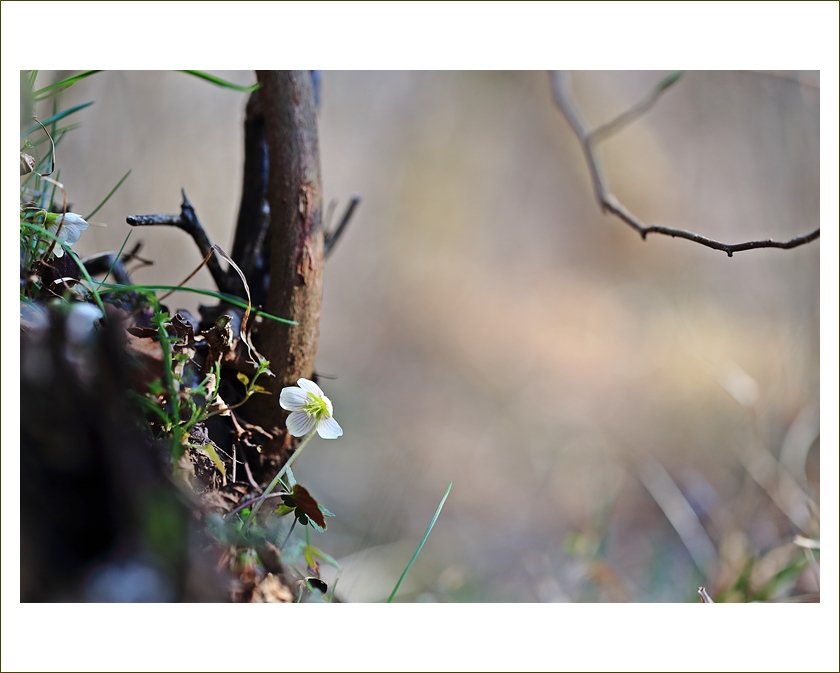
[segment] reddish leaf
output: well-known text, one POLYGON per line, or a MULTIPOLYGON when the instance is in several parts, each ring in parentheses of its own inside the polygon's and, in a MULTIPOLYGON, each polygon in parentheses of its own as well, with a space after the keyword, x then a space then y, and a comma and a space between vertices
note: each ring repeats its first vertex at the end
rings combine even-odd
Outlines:
POLYGON ((301 511, 318 526, 322 529, 326 529, 326 522, 323 514, 320 510, 317 502, 301 484, 295 484, 292 494, 295 502, 296 508, 301 511))

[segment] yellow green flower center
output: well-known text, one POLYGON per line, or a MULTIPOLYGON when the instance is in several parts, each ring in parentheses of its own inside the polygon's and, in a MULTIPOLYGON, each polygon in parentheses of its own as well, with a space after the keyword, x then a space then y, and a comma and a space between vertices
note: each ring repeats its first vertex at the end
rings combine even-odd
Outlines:
POLYGON ((323 399, 311 392, 307 392, 309 399, 304 405, 302 410, 309 415, 318 418, 330 415, 326 404, 323 399))

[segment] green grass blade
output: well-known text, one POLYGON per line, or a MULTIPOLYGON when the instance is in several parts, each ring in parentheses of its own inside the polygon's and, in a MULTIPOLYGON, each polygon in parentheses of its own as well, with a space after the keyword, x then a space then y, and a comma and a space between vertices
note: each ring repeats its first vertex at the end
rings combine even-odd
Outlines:
POLYGON ((194 70, 181 70, 180 72, 186 73, 205 80, 222 87, 238 91, 250 93, 259 88, 259 82, 253 85, 247 86, 238 85, 223 79, 202 71, 194 70))
POLYGON ((213 463, 223 476, 226 476, 226 470, 223 462, 213 446, 212 442, 208 442, 198 447, 198 448, 207 453, 213 463))
MULTIPOLYGON (((181 286, 163 285, 124 285, 108 283, 103 283, 106 289, 102 294, 113 292, 126 291, 134 291, 138 292, 151 291, 175 291, 188 292, 212 297, 239 307, 245 309, 248 304, 237 297, 224 293, 181 286)), ((257 315, 279 322, 292 325, 299 325, 296 321, 285 319, 260 311, 251 311, 257 315)))
MULTIPOLYGON (((57 113, 42 121, 43 125, 46 126, 55 123, 72 114, 93 104, 93 100, 89 102, 77 105, 57 113)), ((20 136, 22 138, 41 128, 39 124, 34 124, 23 132, 20 136)))
MULTIPOLYGON (((65 134, 69 131, 80 127, 80 124, 73 124, 56 129, 54 141, 56 148, 65 134)), ((44 143, 49 142, 49 138, 45 136, 30 143, 34 148, 44 143)))
POLYGON ((676 71, 671 73, 662 80, 656 87, 659 92, 663 91, 674 84, 684 75, 685 71, 676 71))
POLYGON ((327 603, 332 603, 334 599, 337 584, 341 577, 340 571, 337 575, 335 580, 329 590, 327 598, 327 603))
POLYGON ((430 534, 439 516, 452 487, 452 482, 450 482, 443 496, 425 534, 412 557, 403 572, 388 599, 386 603, 391 603, 408 572, 414 563, 430 534))
MULTIPOLYGON (((62 80, 42 88, 32 93, 36 102, 56 95, 67 89, 78 81, 94 74, 101 72, 100 70, 89 70, 62 80)), ((34 86, 34 77, 31 82, 34 86)))
MULTIPOLYGON (((48 201, 45 202, 42 198, 41 207, 45 210, 49 210, 55 203, 55 194, 57 187, 56 183, 60 183, 60 171, 58 171, 55 178, 55 182, 52 184, 52 188, 50 196, 48 201)), ((43 195, 46 196, 46 190, 43 195)))
POLYGON ((31 72, 30 70, 29 85, 30 90, 34 85, 36 79, 39 72, 38 70, 32 70, 31 72))
POLYGON ((101 290, 103 284, 111 274, 118 261, 120 261, 123 251, 131 234, 133 230, 130 230, 125 238, 123 243, 114 259, 114 260, 108 271, 98 285, 96 290, 101 290))
POLYGON ((111 197, 119 188, 131 173, 131 168, 126 174, 125 174, 108 194, 100 204, 90 213, 83 218, 86 220, 88 220, 96 214, 107 202, 111 197))
MULTIPOLYGON (((61 98, 57 96, 53 98, 53 106, 52 104, 53 112, 52 117, 60 113, 60 108, 59 103, 61 98)), ((52 138, 56 135, 57 123, 59 121, 55 120, 48 123, 51 129, 49 133, 52 138)))
POLYGON ((166 328, 166 322, 169 316, 163 312, 155 296, 150 292, 149 298, 153 306, 153 314, 151 321, 158 331, 158 338, 161 348, 164 377, 169 397, 169 407, 171 411, 170 421, 171 425, 172 443, 170 449, 170 459, 174 465, 183 454, 184 448, 182 444, 183 428, 181 424, 180 401, 176 387, 172 367, 172 358, 171 341, 166 328))

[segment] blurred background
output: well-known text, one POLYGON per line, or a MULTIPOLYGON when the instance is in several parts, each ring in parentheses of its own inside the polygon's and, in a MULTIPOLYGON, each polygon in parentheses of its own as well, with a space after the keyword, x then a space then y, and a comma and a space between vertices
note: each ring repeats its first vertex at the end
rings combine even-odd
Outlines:
MULTIPOLYGON (((412 601, 695 601, 701 584, 718 600, 819 600, 818 554, 809 540, 819 540, 819 241, 791 250, 756 250, 727 255, 684 240, 652 235, 646 242, 619 220, 601 215, 578 141, 552 100, 549 76, 543 72, 324 72, 321 81, 320 138, 325 205, 337 200, 335 221, 353 192, 363 196, 355 217, 327 264, 317 372, 337 378, 321 380, 345 433, 337 442, 316 442, 296 466, 296 476, 336 517, 314 543, 342 562, 337 594, 349 601, 385 600, 415 548, 450 480, 454 485, 440 518, 397 599, 412 601)), ((611 190, 643 222, 682 228, 725 242, 799 237, 819 226, 819 78, 817 73, 689 72, 648 113, 598 147, 611 190)), ((75 212, 90 213, 128 169, 133 173, 101 211, 76 247, 82 254, 119 249, 129 231, 126 215, 178 212, 183 187, 213 242, 230 249, 240 193, 246 96, 176 72, 105 72, 82 81, 62 95, 61 106, 96 101, 69 119, 80 124, 59 146, 57 168, 75 212)), ((570 81, 579 109, 593 129, 642 99, 667 72, 575 72, 570 81)), ((178 284, 202 259, 181 230, 157 228, 133 231, 128 246, 143 241, 142 256, 155 262, 133 274, 136 282, 178 284)), ((256 81, 253 72, 212 72, 242 85, 256 81)), ((198 301, 181 293, 169 305, 195 311, 198 301)), ((210 274, 203 270, 190 284, 211 289, 210 274)), ((71 73, 41 72, 38 87, 71 73)))

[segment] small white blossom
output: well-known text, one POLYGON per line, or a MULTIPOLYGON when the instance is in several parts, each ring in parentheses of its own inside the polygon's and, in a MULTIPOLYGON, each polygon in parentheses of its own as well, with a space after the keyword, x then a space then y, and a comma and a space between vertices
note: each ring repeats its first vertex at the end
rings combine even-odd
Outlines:
MULTIPOLYGON (((48 215, 47 220, 49 225, 48 229, 51 233, 56 234, 66 245, 71 246, 79 240, 82 231, 87 229, 89 225, 80 215, 68 212, 64 214, 63 225, 61 214, 52 214, 48 215), (61 228, 60 233, 58 230, 61 223, 61 228)), ((55 257, 62 257, 65 251, 61 245, 56 244, 54 251, 55 257)))
POLYGON ((316 383, 301 377, 297 382, 298 387, 287 387, 282 389, 280 397, 280 404, 283 409, 291 412, 286 421, 287 428, 294 437, 301 437, 311 432, 313 428, 317 428, 318 433, 322 439, 334 439, 343 435, 343 430, 333 417, 333 405, 316 383))

